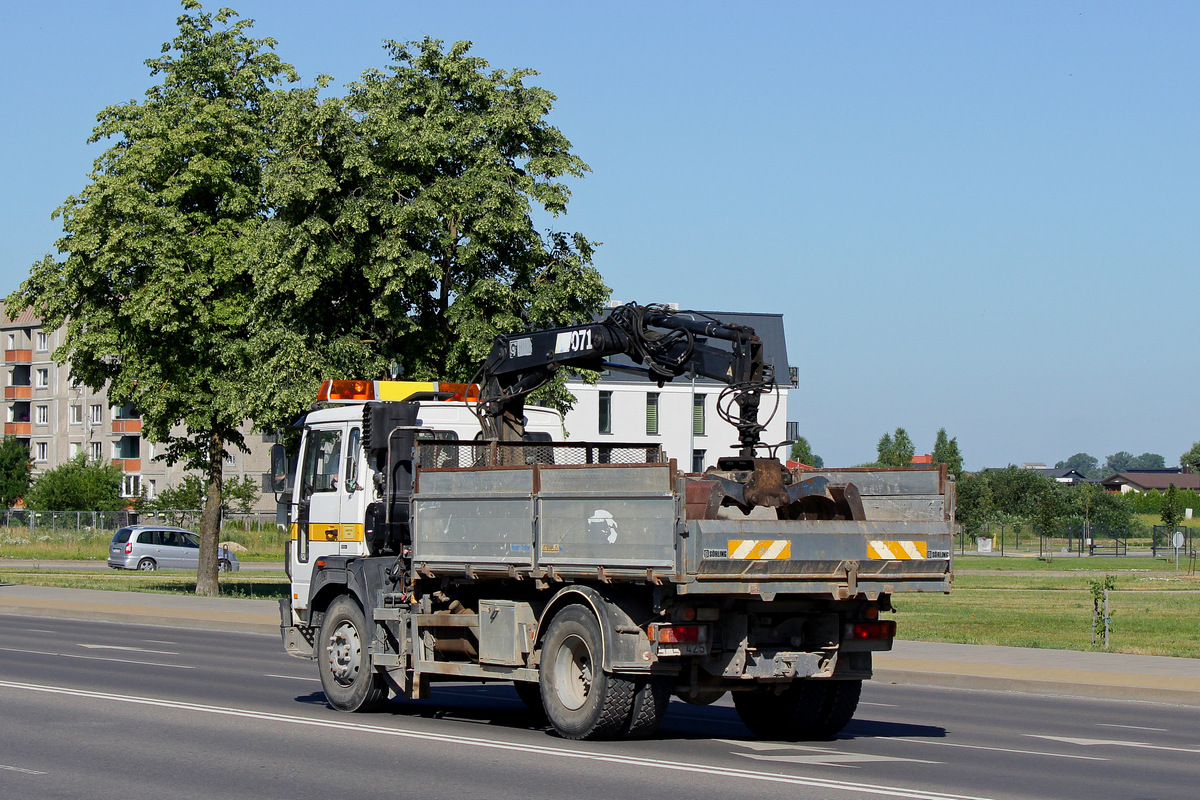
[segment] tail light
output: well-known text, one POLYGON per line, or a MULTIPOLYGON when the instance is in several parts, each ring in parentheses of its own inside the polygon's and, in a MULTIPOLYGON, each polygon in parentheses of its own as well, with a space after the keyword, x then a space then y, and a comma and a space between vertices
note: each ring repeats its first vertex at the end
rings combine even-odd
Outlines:
POLYGON ((128 554, 132 553, 133 545, 132 541, 125 543, 124 552, 128 554))
POLYGON ((707 641, 706 626, 696 625, 673 625, 669 626, 665 625, 657 628, 656 637, 658 642, 662 644, 691 643, 707 641))
POLYGON ((850 625, 847 638, 853 640, 881 640, 894 638, 896 627, 895 621, 889 620, 856 621, 850 625))

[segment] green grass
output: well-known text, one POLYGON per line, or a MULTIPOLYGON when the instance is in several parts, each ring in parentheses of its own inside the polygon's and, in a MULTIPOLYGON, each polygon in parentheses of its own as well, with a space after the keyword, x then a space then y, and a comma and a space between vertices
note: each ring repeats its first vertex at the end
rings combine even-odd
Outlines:
MULTIPOLYGON (((38 528, 31 532, 25 527, 0 528, 0 564, 6 559, 79 560, 103 560, 107 558, 108 546, 114 531, 96 530, 54 530, 38 528)), ((221 534, 221 542, 234 542, 248 548, 245 552, 237 552, 240 561, 268 562, 273 561, 282 564, 286 534, 273 525, 243 527, 234 522, 226 525, 221 534)))
MULTIPOLYGON (((196 585, 194 574, 181 571, 162 571, 154 573, 115 571, 108 572, 82 571, 53 571, 47 570, 25 571, 18 569, 0 567, 0 584, 6 583, 71 588, 179 594, 194 594, 196 585)), ((257 573, 250 574, 237 573, 220 575, 219 582, 220 596, 250 599, 276 599, 287 595, 289 582, 285 574, 257 573)))
MULTIPOLYGON (((1033 557, 956 555, 954 563, 955 573, 970 571, 1022 571, 1111 573, 1130 571, 1153 571, 1174 570, 1174 560, 1168 558, 1088 556, 1060 555, 1048 560, 1033 557)), ((1181 567, 1186 567, 1186 560, 1181 558, 1181 567)))
MULTIPOLYGON (((1091 646, 1092 598, 1087 575, 1032 575, 991 574, 957 576, 950 595, 893 595, 899 639, 1076 650, 1103 649, 1091 646)), ((1117 591, 1110 592, 1110 650, 1115 652, 1200 658, 1200 594, 1180 590, 1200 591, 1200 579, 1181 572, 1136 573, 1109 571, 1117 577, 1117 591), (1134 593, 1138 590, 1164 593, 1134 593)))

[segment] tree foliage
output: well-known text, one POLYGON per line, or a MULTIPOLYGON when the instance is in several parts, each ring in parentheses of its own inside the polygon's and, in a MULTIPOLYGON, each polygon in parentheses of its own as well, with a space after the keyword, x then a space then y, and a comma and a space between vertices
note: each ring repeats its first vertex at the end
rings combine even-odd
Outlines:
POLYGON ((961 475, 963 467, 962 460, 956 437, 948 438, 945 428, 940 428, 937 433, 932 453, 932 459, 935 464, 946 464, 949 473, 957 477, 961 475))
POLYGON ((1163 525, 1172 530, 1184 520, 1184 508, 1183 501, 1177 488, 1174 483, 1170 483, 1163 497, 1160 514, 1163 525))
POLYGON ((823 460, 820 456, 813 453, 809 442, 805 437, 800 436, 793 442, 790 452, 790 459, 817 468, 823 468, 824 464, 823 460))
MULTIPOLYGON (((195 510, 203 507, 206 491, 206 487, 201 477, 194 473, 185 473, 178 482, 160 491, 156 497, 142 504, 146 508, 156 510, 195 510)), ((222 496, 222 511, 236 510, 245 513, 249 513, 260 497, 259 485, 251 476, 243 476, 224 482, 222 496)))
POLYGON ((443 50, 442 42, 428 38, 414 43, 387 42, 392 62, 386 70, 367 70, 342 98, 321 99, 315 90, 291 92, 279 118, 280 158, 269 166, 268 179, 275 214, 263 231, 258 281, 259 349, 271 355, 263 376, 287 375, 288 381, 265 380, 255 418, 269 419, 273 408, 301 408, 310 401, 319 377, 386 377, 393 364, 409 379, 470 380, 498 333, 584 322, 598 310, 609 291, 591 264, 594 243, 577 233, 538 232, 532 215, 564 213, 570 193, 563 176, 582 176, 588 169, 559 130, 546 121, 555 96, 524 81, 535 72, 493 70, 462 41, 443 50))
POLYGON ((1191 466, 1194 471, 1200 471, 1200 440, 1193 443, 1192 447, 1187 451, 1180 455, 1180 466, 1191 466))
POLYGON ((0 501, 4 508, 9 508, 16 500, 25 496, 31 482, 32 462, 28 445, 17 437, 6 436, 0 442, 0 501))
POLYGON ((910 437, 904 428, 899 427, 891 434, 885 433, 879 440, 877 444, 877 460, 879 465, 887 467, 898 467, 909 466, 915 453, 915 448, 910 437))
POLYGON ((25 498, 27 508, 38 511, 118 511, 129 505, 129 501, 121 496, 123 471, 110 464, 89 461, 81 454, 70 461, 43 473, 34 480, 25 498))
POLYGON ((272 96, 295 72, 273 53, 274 40, 249 37, 250 23, 226 8, 211 16, 194 0, 184 0, 176 38, 145 64, 162 81, 148 90, 144 101, 111 106, 101 112, 90 140, 112 142, 95 163, 88 185, 55 213, 63 219, 64 236, 56 243, 62 260, 46 256, 9 300, 9 308, 32 307, 50 328, 65 324, 65 342, 53 355, 58 362, 70 362, 73 377, 95 390, 106 387, 110 402, 137 406, 148 439, 164 443, 167 462, 181 461, 206 473, 206 508, 202 522, 198 594, 216 594, 217 509, 221 503, 222 464, 229 446, 244 447, 239 427, 245 419, 245 378, 254 366, 250 310, 255 292, 253 243, 268 213, 261 172, 270 155, 272 96))
POLYGON ((1098 459, 1084 452, 1080 452, 1073 455, 1064 461, 1060 461, 1055 464, 1055 469, 1073 469, 1089 479, 1102 477, 1098 459))
POLYGON ((1059 535, 1066 524, 1085 522, 1098 525, 1127 526, 1132 523, 1134 510, 1126 496, 1105 492, 1090 484, 1071 485, 1058 482, 1035 471, 1011 466, 1004 469, 988 470, 972 475, 964 475, 957 485, 957 518, 966 529, 972 530, 987 522, 1003 522, 1010 524, 1023 521, 1036 526, 1047 535, 1059 535))

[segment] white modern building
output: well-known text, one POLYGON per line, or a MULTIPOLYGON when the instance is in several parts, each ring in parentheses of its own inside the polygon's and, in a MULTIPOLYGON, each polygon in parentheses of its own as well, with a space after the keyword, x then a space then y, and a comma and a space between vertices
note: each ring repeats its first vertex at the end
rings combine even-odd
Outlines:
MULTIPOLYGON (((726 384, 702 377, 693 380, 684 375, 660 387, 648 378, 614 369, 604 372, 596 385, 570 380, 568 387, 578 400, 564 421, 569 440, 623 443, 660 442, 667 457, 675 460, 681 469, 699 472, 716 464, 718 457, 736 455, 740 446, 736 428, 719 417, 718 402, 727 407, 731 398, 720 399, 726 384)), ((762 396, 758 420, 768 426, 760 440, 767 444, 779 444, 795 433, 788 428, 788 395, 795 386, 795 373, 788 364, 782 314, 697 312, 725 322, 751 326, 763 342, 764 358, 775 367, 776 391, 762 396)), ((707 345, 728 349, 728 343, 708 339, 707 345)), ((633 365, 628 359, 612 359, 616 364, 633 365)), ((735 404, 728 410, 736 419, 738 410, 735 404)), ((780 449, 779 457, 787 459, 787 447, 780 449)))

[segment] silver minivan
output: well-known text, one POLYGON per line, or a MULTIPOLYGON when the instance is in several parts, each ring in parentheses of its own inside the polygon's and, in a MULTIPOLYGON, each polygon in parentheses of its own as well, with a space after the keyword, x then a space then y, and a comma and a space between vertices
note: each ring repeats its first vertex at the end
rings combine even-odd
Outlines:
MULTIPOLYGON (((161 569, 197 569, 199 558, 199 540, 196 534, 181 528, 157 525, 134 525, 119 529, 111 539, 107 563, 111 568, 150 571, 161 569)), ((239 571, 240 565, 235 554, 222 547, 218 555, 218 568, 220 572, 239 571)))

